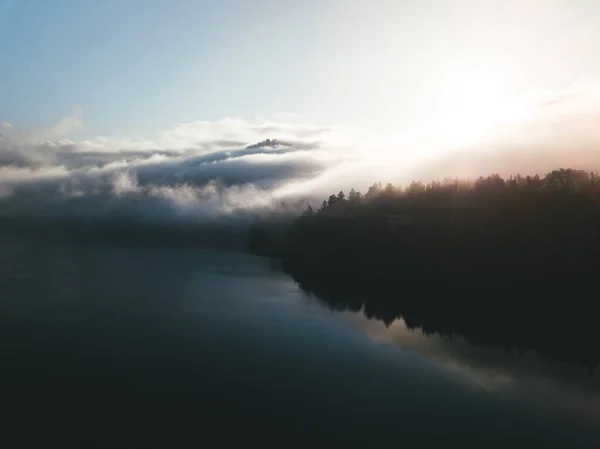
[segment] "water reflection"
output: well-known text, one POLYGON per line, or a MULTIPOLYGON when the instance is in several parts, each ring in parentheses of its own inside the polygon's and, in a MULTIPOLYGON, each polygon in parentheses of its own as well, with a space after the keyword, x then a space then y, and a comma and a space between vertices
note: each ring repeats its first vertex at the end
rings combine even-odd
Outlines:
MULTIPOLYGON (((590 424, 597 395, 597 379, 583 364, 553 364, 529 352, 523 357, 469 344, 462 339, 408 329, 400 319, 381 321, 366 318, 380 312, 357 295, 308 300, 293 281, 263 260, 244 254, 178 249, 40 246, 29 242, 0 242, 0 352, 3 356, 0 395, 3 399, 76 399, 93 407, 97 400, 115 399, 120 405, 124 400, 155 399, 155 407, 142 411, 155 416, 155 426, 144 421, 135 437, 154 429, 164 429, 164 447, 183 446, 211 429, 234 436, 260 433, 288 448, 293 443, 301 447, 443 447, 597 447, 598 435, 590 424), (187 434, 170 431, 176 419, 164 400, 197 407, 187 434), (544 399, 560 416, 545 416, 544 399), (358 310, 332 313, 322 305, 332 308, 358 310), (173 442, 173 435, 179 435, 184 444, 173 442), (567 415, 560 407, 574 411, 567 415)), ((141 411, 135 405, 122 412, 128 419, 141 411)), ((83 433, 110 439, 115 435, 105 431, 83 433)), ((134 439, 128 447, 147 446, 134 439)))
POLYGON ((391 301, 388 292, 355 288, 336 287, 332 284, 309 284, 304 278, 301 287, 305 294, 315 298, 327 307, 340 313, 342 317, 374 341, 387 342, 416 353, 434 362, 438 367, 470 387, 490 392, 496 396, 555 414, 587 427, 600 425, 600 375, 596 369, 600 352, 594 315, 587 315, 581 311, 560 314, 553 310, 533 310, 524 305, 522 316, 495 307, 489 310, 477 303, 470 303, 468 308, 458 308, 430 306, 425 299, 422 307, 414 302, 391 301))
POLYGON ((510 400, 521 402, 561 414, 569 414, 571 419, 580 421, 584 420, 589 425, 600 425, 600 377, 597 372, 590 374, 584 366, 576 364, 551 361, 532 351, 523 354, 515 350, 495 349, 470 343, 460 336, 447 336, 436 334, 427 334, 419 329, 409 329, 402 319, 398 319, 388 326, 379 321, 366 318, 364 315, 344 311, 343 317, 375 341, 392 343, 402 348, 416 352, 433 361, 442 369, 459 376, 465 383, 477 388, 489 391, 510 400))
MULTIPOLYGON (((378 320, 388 327, 400 317, 409 329, 418 329, 428 335, 460 336, 470 343, 495 349, 500 348, 507 350, 516 349, 522 354, 532 350, 550 360, 571 362, 584 365, 591 375, 600 361, 600 348, 597 344, 600 338, 595 301, 581 300, 575 297, 569 299, 569 306, 565 307, 565 300, 559 301, 549 300, 545 303, 532 292, 516 291, 513 297, 487 299, 488 293, 484 292, 469 297, 441 299, 424 296, 416 292, 403 292, 401 283, 395 291, 369 283, 365 284, 353 278, 346 283, 330 280, 325 273, 317 278, 297 278, 291 274, 306 294, 313 294, 331 309, 361 312, 366 318, 378 320)), ((437 295, 442 296, 448 293, 441 291, 437 295)))

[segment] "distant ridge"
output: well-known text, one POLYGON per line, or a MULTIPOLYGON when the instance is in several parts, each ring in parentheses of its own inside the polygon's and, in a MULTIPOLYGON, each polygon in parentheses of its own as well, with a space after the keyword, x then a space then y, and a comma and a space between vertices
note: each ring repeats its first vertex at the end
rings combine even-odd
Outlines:
POLYGON ((252 149, 269 147, 286 146, 291 146, 291 143, 285 142, 280 141, 276 139, 266 139, 266 140, 250 145, 247 146, 246 149, 252 149))

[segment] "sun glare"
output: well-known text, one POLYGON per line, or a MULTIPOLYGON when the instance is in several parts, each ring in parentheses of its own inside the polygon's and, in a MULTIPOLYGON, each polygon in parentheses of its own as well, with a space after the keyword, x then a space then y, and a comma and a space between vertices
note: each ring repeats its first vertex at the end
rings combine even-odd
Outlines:
POLYGON ((436 117, 434 126, 437 134, 449 145, 460 145, 467 144, 483 139, 498 126, 514 118, 514 114, 507 99, 503 94, 504 85, 495 77, 495 73, 490 70, 479 70, 463 66, 459 71, 457 70, 444 74, 443 79, 435 96, 432 100, 436 117))

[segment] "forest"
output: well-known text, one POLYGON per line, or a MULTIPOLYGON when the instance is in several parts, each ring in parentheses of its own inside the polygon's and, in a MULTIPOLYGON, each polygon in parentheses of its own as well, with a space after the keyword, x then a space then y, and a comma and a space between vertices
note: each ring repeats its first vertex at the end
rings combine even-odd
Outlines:
POLYGON ((353 190, 329 196, 318 208, 308 207, 294 219, 263 219, 253 224, 248 233, 248 248, 253 253, 279 260, 283 268, 303 289, 325 301, 332 307, 359 311, 388 324, 400 316, 411 326, 434 332, 457 334, 478 342, 517 347, 522 350, 533 349, 559 359, 571 358, 590 366, 597 365, 599 353, 580 342, 596 341, 596 302, 598 295, 598 262, 600 258, 600 179, 597 174, 574 169, 557 169, 543 176, 511 176, 507 179, 494 175, 473 180, 446 180, 427 183, 413 182, 405 187, 376 183, 364 194, 353 190), (563 332, 557 333, 557 329, 567 330, 572 338, 567 346, 563 332))
POLYGON ((600 178, 594 173, 570 169, 559 169, 542 176, 511 176, 507 179, 494 175, 473 180, 446 180, 427 183, 413 182, 405 187, 376 183, 364 194, 353 190, 329 196, 317 209, 309 205, 300 216, 293 219, 264 219, 252 224, 248 236, 248 246, 252 253, 281 259, 286 270, 301 280, 306 279, 348 283, 365 282, 387 287, 400 294, 431 291, 453 292, 466 298, 486 292, 486 296, 515 295, 517 289, 527 289, 528 294, 579 295, 589 296, 596 293, 597 264, 600 254, 600 178))

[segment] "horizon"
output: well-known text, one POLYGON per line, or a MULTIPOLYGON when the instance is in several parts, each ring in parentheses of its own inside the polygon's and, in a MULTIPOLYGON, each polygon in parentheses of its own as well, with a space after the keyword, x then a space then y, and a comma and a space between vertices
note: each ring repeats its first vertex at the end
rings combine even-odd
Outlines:
POLYGON ((55 214, 90 214, 68 210, 71 198, 87 198, 98 206, 94 214, 114 213, 113 205, 137 194, 143 201, 152 196, 151 207, 200 220, 239 211, 269 209, 280 202, 328 195, 333 191, 365 188, 377 181, 397 184, 448 178, 470 178, 492 174, 543 174, 558 168, 600 170, 600 26, 600 5, 590 1, 469 2, 463 1, 398 2, 379 0, 374 3, 329 1, 296 3, 266 0, 250 4, 233 0, 215 5, 205 1, 105 2, 22 2, 6 0, 0 4, 0 57, 7 62, 0 77, 0 202, 16 202, 24 191, 32 207, 50 210, 55 214), (268 138, 286 145, 261 145, 268 138))
POLYGON ((222 446, 362 448, 451 446, 465 448, 600 448, 600 367, 597 264, 600 259, 600 0, 0 0, 0 339, 2 400, 25 404, 26 415, 12 407, 4 426, 23 447, 107 447, 222 446), (76 411, 80 422, 60 412, 76 411))

